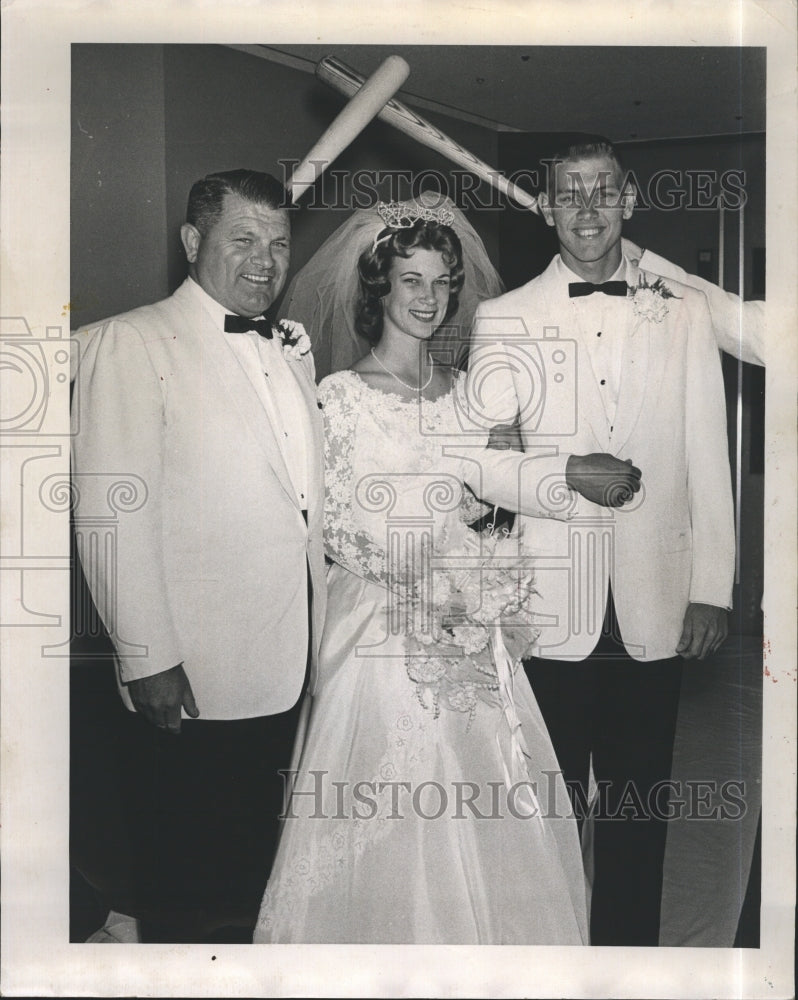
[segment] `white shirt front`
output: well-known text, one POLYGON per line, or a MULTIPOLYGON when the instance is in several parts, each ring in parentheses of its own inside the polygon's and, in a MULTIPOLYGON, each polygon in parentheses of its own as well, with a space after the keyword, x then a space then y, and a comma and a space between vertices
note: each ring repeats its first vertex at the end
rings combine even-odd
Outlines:
MULTIPOLYGON (((627 339, 630 303, 628 297, 606 295, 600 291, 590 295, 575 297, 570 300, 581 336, 580 341, 586 350, 601 393, 609 432, 611 438, 616 414, 622 375, 623 355, 627 339)), ((585 281, 576 274, 558 256, 557 261, 558 271, 565 283, 585 281)), ((624 257, 619 267, 609 280, 627 280, 627 262, 624 257)))
POLYGON ((271 339, 260 336, 255 330, 242 333, 224 333, 224 323, 228 310, 204 291, 199 284, 192 280, 191 289, 198 295, 252 383, 265 409, 278 442, 300 507, 305 511, 308 505, 309 463, 308 443, 312 434, 306 403, 296 379, 289 366, 295 362, 286 359, 278 334, 271 339))

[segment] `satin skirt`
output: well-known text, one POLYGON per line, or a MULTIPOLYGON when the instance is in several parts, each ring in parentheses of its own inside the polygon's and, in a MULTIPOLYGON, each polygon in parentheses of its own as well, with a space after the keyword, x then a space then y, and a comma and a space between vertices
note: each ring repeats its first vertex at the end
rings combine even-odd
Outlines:
POLYGON ((260 911, 254 942, 581 945, 589 943, 585 879, 576 825, 546 727, 523 670, 514 671, 510 707, 494 692, 484 691, 472 713, 433 704, 408 676, 403 635, 391 633, 385 611, 386 591, 334 564, 329 571, 328 617, 321 649, 319 682, 306 705, 306 729, 297 741, 278 851, 260 911), (523 748, 523 773, 519 766, 519 741, 523 748))

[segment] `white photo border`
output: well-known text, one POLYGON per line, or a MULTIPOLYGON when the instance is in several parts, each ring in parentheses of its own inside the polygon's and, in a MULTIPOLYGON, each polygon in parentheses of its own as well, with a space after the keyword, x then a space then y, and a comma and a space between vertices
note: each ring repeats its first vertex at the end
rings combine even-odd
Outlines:
MULTIPOLYGON (((158 945, 109 950, 68 943, 69 679, 65 661, 42 661, 38 628, 2 628, 3 856, 2 988, 4 995, 351 996, 791 997, 795 902, 796 460, 796 191, 796 8, 792 0, 673 0, 659 3, 622 0, 600 7, 567 0, 491 3, 487 9, 454 2, 356 3, 217 2, 104 3, 18 1, 3 9, 2 317, 24 316, 37 337, 69 336, 70 45, 77 42, 352 43, 434 44, 757 45, 767 46, 767 309, 768 323, 765 512, 765 629, 769 675, 764 690, 763 856, 761 946, 758 950, 465 947, 158 945)), ((62 569, 69 542, 64 524, 42 543, 58 556, 25 598, 25 608, 69 621, 69 574, 62 569)), ((13 502, 15 483, 4 482, 3 555, 12 554, 21 529, 13 502)), ((52 385, 67 421, 68 381, 52 385)), ((68 473, 68 437, 64 437, 59 460, 68 473)))

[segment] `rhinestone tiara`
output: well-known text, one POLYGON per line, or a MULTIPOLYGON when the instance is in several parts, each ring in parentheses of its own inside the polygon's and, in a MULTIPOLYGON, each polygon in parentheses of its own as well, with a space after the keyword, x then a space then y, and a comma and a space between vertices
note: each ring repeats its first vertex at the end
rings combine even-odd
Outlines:
MULTIPOLYGON (((384 223, 385 228, 394 230, 413 227, 418 221, 433 222, 443 225, 451 226, 455 217, 453 211, 445 206, 433 207, 413 202, 380 202, 377 206, 377 212, 384 223)), ((393 233, 376 234, 372 246, 372 254, 380 243, 390 238, 393 233)))
POLYGON ((410 228, 419 220, 435 222, 444 225, 451 225, 454 220, 454 212, 445 205, 437 208, 413 202, 382 202, 377 205, 377 211, 386 226, 390 228, 410 228))

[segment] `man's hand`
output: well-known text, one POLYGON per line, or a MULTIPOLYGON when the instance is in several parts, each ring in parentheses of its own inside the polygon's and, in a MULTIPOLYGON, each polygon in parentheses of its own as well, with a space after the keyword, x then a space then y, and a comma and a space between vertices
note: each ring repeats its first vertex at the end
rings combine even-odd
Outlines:
POLYGON ((607 507, 618 508, 629 502, 640 489, 641 483, 641 471, 633 465, 631 459, 623 461, 608 453, 595 453, 584 456, 570 455, 566 468, 566 484, 594 503, 607 507))
POLYGON ((489 439, 487 447, 491 449, 500 450, 507 450, 524 451, 521 437, 519 424, 516 420, 515 424, 497 425, 490 430, 489 439))
POLYGON ((715 652, 726 639, 728 632, 727 612, 724 608, 700 603, 691 603, 686 610, 681 638, 675 650, 685 659, 696 658, 703 660, 708 655, 715 652))
POLYGON ((187 714, 192 718, 197 718, 199 714, 190 684, 184 670, 183 665, 179 665, 151 676, 131 681, 126 685, 136 711, 154 725, 175 734, 179 734, 181 730, 181 708, 185 707, 187 714))

